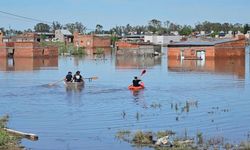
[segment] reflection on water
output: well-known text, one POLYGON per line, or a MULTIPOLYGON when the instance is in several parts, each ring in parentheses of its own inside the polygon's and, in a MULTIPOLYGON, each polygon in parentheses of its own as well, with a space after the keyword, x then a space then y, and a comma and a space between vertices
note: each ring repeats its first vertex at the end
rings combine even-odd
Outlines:
POLYGON ((245 78, 245 57, 243 57, 241 58, 220 59, 210 59, 203 61, 205 60, 184 60, 168 59, 168 70, 170 71, 174 71, 181 72, 179 71, 202 72, 210 72, 218 74, 229 74, 238 76, 238 78, 243 79, 245 78))
POLYGON ((0 70, 3 71, 30 71, 35 70, 52 69, 58 69, 58 57, 53 57, 55 58, 0 58, 0 70))
MULTIPOLYGON (((166 56, 147 58, 142 57, 136 58, 126 58, 119 56, 116 58, 108 54, 101 58, 93 56, 82 57, 59 57, 59 61, 58 70, 46 70, 25 72, 15 72, 1 71, 0 76, 0 114, 10 114, 9 127, 21 131, 34 133, 39 136, 39 140, 35 142, 30 142, 25 140, 21 142, 27 149, 58 150, 70 149, 75 150, 80 150, 84 149, 91 150, 104 150, 108 149, 113 150, 133 150, 135 148, 124 142, 119 142, 114 138, 117 132, 126 130, 135 131, 139 130, 148 131, 158 131, 173 130, 179 135, 185 132, 191 137, 196 137, 198 131, 202 132, 205 138, 220 136, 227 137, 229 142, 233 141, 238 142, 247 139, 247 135, 250 130, 249 121, 250 123, 249 99, 250 95, 249 54, 246 59, 214 60, 206 60, 205 62, 185 60, 183 61, 167 60, 166 56), (38 85, 61 79, 68 70, 81 70, 84 76, 87 77, 95 75, 99 77, 97 80, 90 82, 86 81, 85 87, 80 91, 66 88, 61 81, 54 86, 49 87, 38 85), (146 85, 146 89, 136 92, 130 91, 127 87, 131 82, 133 76, 141 72, 141 67, 148 67, 147 72, 143 77, 143 81, 146 85), (234 75, 242 79, 235 78, 234 75)), ((0 69, 5 71, 7 62, 10 67, 19 65, 20 61, 9 62, 1 59, 0 69)), ((43 66, 47 66, 39 61, 35 63, 31 60, 24 62, 32 65, 31 69, 40 62, 43 66)))
POLYGON ((157 65, 161 65, 161 57, 149 57, 139 56, 141 57, 133 56, 122 56, 118 55, 117 57, 116 55, 116 68, 119 69, 133 69, 134 67, 134 69, 138 68, 136 69, 145 68, 149 68, 153 67, 157 65))

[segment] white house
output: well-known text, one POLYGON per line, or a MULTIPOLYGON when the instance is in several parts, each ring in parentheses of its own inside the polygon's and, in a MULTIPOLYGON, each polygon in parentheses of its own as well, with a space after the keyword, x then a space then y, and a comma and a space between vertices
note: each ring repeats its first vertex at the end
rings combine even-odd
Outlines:
POLYGON ((55 33, 55 39, 58 41, 63 42, 67 41, 65 42, 73 42, 73 37, 74 37, 72 33, 67 30, 56 30, 55 33))
POLYGON ((167 45, 172 42, 179 42, 181 40, 182 36, 166 36, 150 35, 145 35, 144 38, 144 42, 148 42, 159 45, 167 45))

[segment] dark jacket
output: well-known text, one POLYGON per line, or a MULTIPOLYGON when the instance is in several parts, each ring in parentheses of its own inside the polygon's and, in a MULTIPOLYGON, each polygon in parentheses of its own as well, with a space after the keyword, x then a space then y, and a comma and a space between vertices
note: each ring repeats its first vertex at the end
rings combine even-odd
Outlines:
POLYGON ((67 74, 65 78, 67 82, 72 82, 72 80, 73 76, 71 74, 67 74))
POLYGON ((137 87, 142 86, 138 83, 142 80, 138 79, 134 79, 133 82, 133 86, 137 87))
POLYGON ((74 82, 82 82, 83 80, 81 75, 79 74, 75 74, 73 78, 74 82))

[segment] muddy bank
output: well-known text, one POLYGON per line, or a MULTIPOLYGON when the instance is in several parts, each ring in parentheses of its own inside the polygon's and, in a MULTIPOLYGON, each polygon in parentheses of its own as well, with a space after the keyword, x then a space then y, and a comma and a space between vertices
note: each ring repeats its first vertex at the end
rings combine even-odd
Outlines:
POLYGON ((176 136, 175 132, 174 132, 170 130, 154 132, 148 131, 139 131, 133 132, 128 130, 124 130, 122 131, 118 131, 115 137, 119 140, 124 141, 130 144, 135 147, 146 148, 151 148, 157 150, 193 150, 214 149, 219 149, 232 150, 230 149, 239 150, 249 150, 250 148, 250 142, 248 141, 243 141, 239 143, 235 144, 230 143, 226 142, 224 137, 217 137, 206 139, 203 135, 203 133, 199 132, 196 135, 196 137, 189 137, 186 133, 184 136, 180 137, 181 136, 176 136))

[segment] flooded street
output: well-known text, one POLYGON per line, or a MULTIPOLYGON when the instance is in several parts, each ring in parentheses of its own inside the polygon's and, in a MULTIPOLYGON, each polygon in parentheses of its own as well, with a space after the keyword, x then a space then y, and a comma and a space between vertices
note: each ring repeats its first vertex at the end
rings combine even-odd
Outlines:
POLYGON ((140 130, 151 131, 172 130, 182 137, 185 133, 194 138, 198 132, 202 132, 205 138, 216 137, 224 137, 226 141, 234 143, 250 139, 250 103, 249 48, 247 47, 245 59, 215 60, 207 60, 203 62, 199 60, 189 60, 179 61, 166 59, 166 55, 146 58, 127 57, 108 55, 101 57, 89 56, 80 58, 74 57, 61 57, 57 60, 0 60, 0 102, 1 106, 0 115, 10 114, 9 128, 25 132, 36 133, 40 138, 35 143, 24 139, 22 143, 25 147, 36 150, 75 150, 86 149, 90 150, 121 149, 126 150, 135 148, 129 144, 118 140, 115 136, 118 131, 123 130, 135 131, 140 130), (47 85, 63 78, 69 70, 75 73, 79 69, 84 77, 98 76, 97 80, 90 81, 86 80, 84 89, 80 90, 66 89, 62 82, 60 82, 51 87, 47 85), (138 92, 132 92, 127 89, 134 76, 139 76, 143 68, 148 71, 142 77, 146 88, 138 92))

